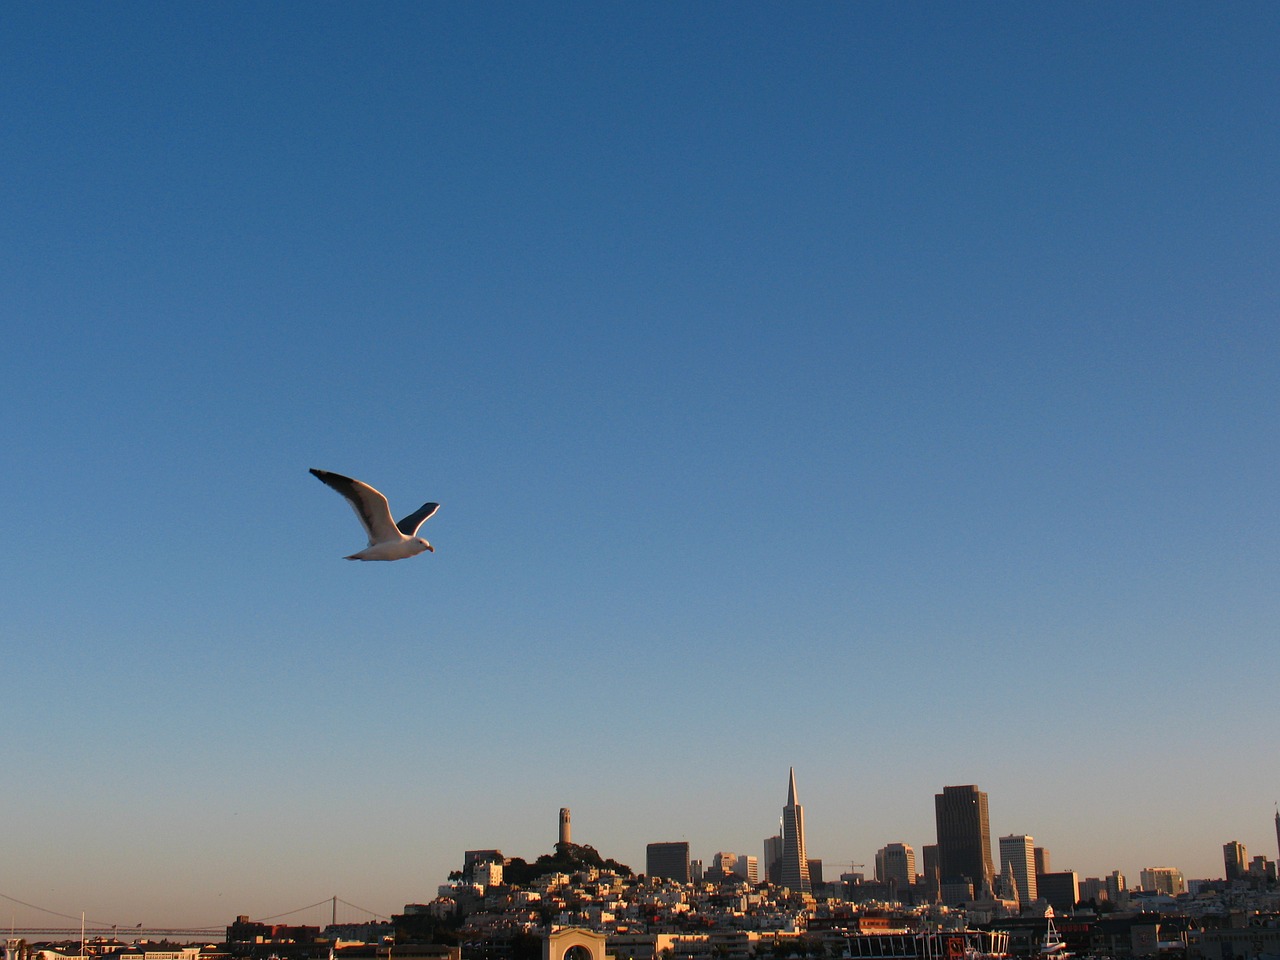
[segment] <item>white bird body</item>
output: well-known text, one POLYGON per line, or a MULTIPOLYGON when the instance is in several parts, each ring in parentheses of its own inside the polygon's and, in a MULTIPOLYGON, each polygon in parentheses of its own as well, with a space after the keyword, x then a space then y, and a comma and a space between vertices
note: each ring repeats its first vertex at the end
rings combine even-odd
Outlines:
POLYGON ((429 502, 398 522, 393 522, 388 503, 384 495, 369 485, 345 476, 312 468, 310 472, 328 486, 340 493, 352 507, 368 536, 368 547, 344 558, 348 560, 389 561, 407 558, 426 552, 434 552, 434 548, 426 540, 415 536, 418 529, 439 507, 439 503, 429 502))
POLYGON ((366 548, 354 554, 343 557, 348 560, 381 561, 389 561, 408 558, 429 551, 434 552, 432 547, 423 539, 403 536, 397 541, 388 541, 372 544, 366 548))

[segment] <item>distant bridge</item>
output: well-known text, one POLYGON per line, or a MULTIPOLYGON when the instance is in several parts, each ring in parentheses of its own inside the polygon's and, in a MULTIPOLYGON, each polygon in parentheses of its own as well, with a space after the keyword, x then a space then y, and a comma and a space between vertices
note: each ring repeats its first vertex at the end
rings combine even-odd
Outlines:
MULTIPOLYGON (((141 937, 188 938, 192 940, 201 940, 220 939, 226 936, 226 924, 217 927, 201 928, 146 928, 128 927, 122 930, 115 927, 85 926, 82 933, 86 937, 141 937)), ((78 926, 73 928, 63 927, 10 927, 7 936, 27 938, 34 937, 56 940, 79 940, 83 930, 78 926)))
MULTIPOLYGON (((0 900, 8 901, 65 921, 81 921, 77 926, 20 927, 15 925, 9 928, 8 936, 16 938, 66 941, 87 938, 111 937, 129 940, 163 938, 189 941, 216 942, 224 939, 232 918, 223 924, 197 927, 148 927, 141 925, 111 924, 98 920, 88 920, 65 913, 47 909, 0 893, 0 900)), ((338 904, 360 914, 361 920, 343 922, 360 923, 376 920, 388 921, 388 917, 333 896, 305 906, 264 918, 255 918, 250 922, 267 924, 307 911, 313 911, 311 924, 297 924, 323 927, 329 924, 338 924, 338 904), (327 918, 316 915, 323 907, 327 918)))

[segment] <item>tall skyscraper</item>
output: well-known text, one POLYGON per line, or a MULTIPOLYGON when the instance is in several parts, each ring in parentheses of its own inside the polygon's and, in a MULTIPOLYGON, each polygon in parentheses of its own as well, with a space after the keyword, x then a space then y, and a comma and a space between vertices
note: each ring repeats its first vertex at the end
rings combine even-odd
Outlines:
POLYGON ((1033 837, 1025 835, 1012 835, 999 838, 1001 870, 1002 874, 1007 867, 1011 869, 1020 903, 1025 906, 1036 900, 1038 895, 1036 876, 1033 837))
POLYGON ((646 874, 650 877, 659 877, 674 880, 681 883, 691 883, 691 871, 688 841, 679 842, 658 842, 648 844, 646 848, 646 874))
POLYGON ((987 794, 973 785, 945 786, 942 794, 935 795, 935 808, 940 876, 943 883, 965 878, 972 883, 975 897, 991 889, 994 875, 989 832, 988 803, 987 794))
POLYGON ((805 842, 803 809, 797 802, 794 771, 791 767, 789 776, 788 797, 782 816, 782 852, 779 874, 779 885, 801 893, 812 893, 805 842))
POLYGON ((1225 873, 1225 880, 1230 881, 1245 879, 1248 869, 1248 860, 1245 846, 1236 841, 1231 841, 1223 846, 1225 873))

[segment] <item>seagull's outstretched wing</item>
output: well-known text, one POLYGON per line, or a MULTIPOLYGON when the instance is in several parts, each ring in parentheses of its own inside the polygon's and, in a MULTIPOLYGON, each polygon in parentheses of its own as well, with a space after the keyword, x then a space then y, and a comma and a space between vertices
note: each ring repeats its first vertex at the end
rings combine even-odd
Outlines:
POLYGON ((397 522, 396 527, 403 535, 411 537, 415 535, 422 523, 432 516, 439 507, 439 503, 429 502, 423 505, 416 511, 397 522))
POLYGON ((370 547, 379 542, 400 540, 397 529, 392 520, 387 500, 379 491, 360 481, 338 474, 312 468, 310 472, 328 486, 340 493, 348 501, 367 532, 370 547))

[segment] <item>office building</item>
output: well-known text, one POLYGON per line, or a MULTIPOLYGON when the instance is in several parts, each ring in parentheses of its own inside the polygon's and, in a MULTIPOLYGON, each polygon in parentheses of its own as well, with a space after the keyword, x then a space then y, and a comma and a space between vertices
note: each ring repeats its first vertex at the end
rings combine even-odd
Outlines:
POLYGON ((953 907, 959 907, 971 903, 975 898, 974 885, 965 879, 950 881, 943 881, 940 886, 940 899, 943 904, 953 907))
POLYGON ((1175 897, 1186 892, 1185 880, 1180 870, 1169 867, 1148 867, 1140 871, 1140 881, 1142 889, 1146 891, 1160 893, 1175 897))
POLYGON ((1223 846, 1225 873, 1225 880, 1230 881, 1242 880, 1246 877, 1248 859, 1245 846, 1237 841, 1231 841, 1223 846))
POLYGON ((1106 884, 1107 898, 1114 903, 1118 902, 1121 898, 1121 894, 1127 891, 1126 877, 1117 870, 1115 870, 1105 878, 1106 884))
POLYGON ((779 885, 799 893, 812 893, 805 842, 803 807, 798 804, 793 767, 789 774, 788 797, 782 816, 782 852, 779 870, 779 885))
POLYGON ((1043 873, 1037 877, 1039 898, 1043 899, 1058 913, 1069 914, 1073 912, 1076 904, 1080 898, 1078 875, 1073 871, 1043 873))
POLYGON ((906 843, 896 842, 888 844, 875 853, 875 876, 877 881, 885 883, 893 883, 897 891, 904 891, 915 882, 916 872, 916 859, 914 849, 906 843))
POLYGON ((1000 861, 1002 874, 1007 868, 1012 872, 1017 892, 1017 900, 1024 906, 1029 905, 1038 898, 1033 837, 1025 835, 1010 835, 999 838, 1000 861))
POLYGON ((782 854, 782 835, 778 834, 764 840, 764 861, 766 880, 772 884, 778 884, 780 880, 780 873, 782 854))
POLYGON ((1108 900, 1107 882, 1102 878, 1086 878, 1079 881, 1079 900, 1086 903, 1096 903, 1108 900))
POLYGON ((734 866, 734 874, 739 878, 754 886, 759 883, 759 861, 757 857, 746 855, 739 855, 734 866))
POLYGON ((692 880, 689 844, 686 840, 678 842, 657 842, 648 844, 646 848, 646 874, 650 877, 660 877, 687 884, 692 880))
POLYGON ((718 852, 713 856, 711 869, 705 878, 716 881, 724 880, 734 876, 738 857, 734 852, 718 852))
POLYGON ((927 902, 938 902, 941 895, 937 848, 936 844, 924 845, 921 850, 923 894, 927 902))
POLYGON ((990 842, 987 794, 973 785, 945 786, 942 794, 935 795, 935 808, 940 876, 943 884, 966 881, 972 884, 975 896, 981 897, 992 888, 994 873, 990 842))
POLYGON ((1050 855, 1046 847, 1034 847, 1034 854, 1035 874, 1042 874, 1051 872, 1050 855))

